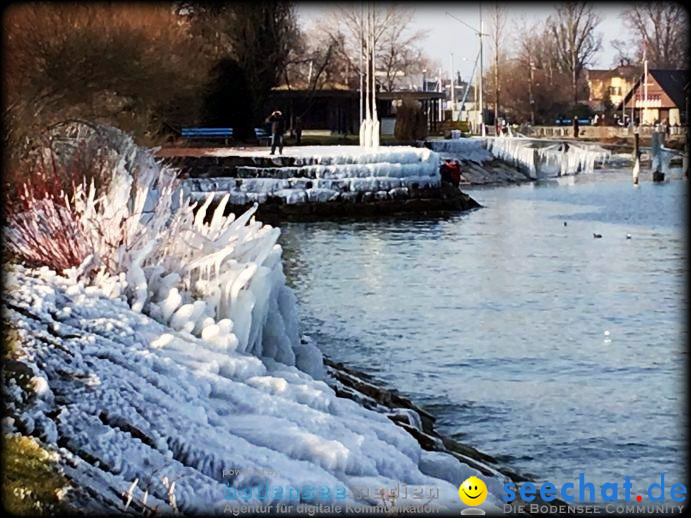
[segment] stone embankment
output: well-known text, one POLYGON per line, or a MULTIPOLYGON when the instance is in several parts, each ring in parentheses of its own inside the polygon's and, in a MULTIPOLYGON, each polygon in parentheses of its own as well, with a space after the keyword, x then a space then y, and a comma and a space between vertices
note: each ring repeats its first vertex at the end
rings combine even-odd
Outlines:
MULTIPOLYGON (((215 204, 225 203, 226 211, 242 212, 258 202, 257 218, 274 224, 283 220, 314 220, 318 219, 374 217, 393 215, 444 215, 478 207, 478 203, 457 188, 442 184, 439 173, 439 155, 427 149, 410 147, 387 147, 374 150, 363 150, 353 146, 290 148, 284 155, 272 156, 261 150, 231 149, 210 150, 190 149, 160 149, 157 155, 169 165, 180 170, 184 188, 193 199, 203 200, 212 192, 215 204)), ((479 168, 468 167, 468 178, 480 179, 479 168)), ((470 183, 486 183, 480 180, 470 183)))

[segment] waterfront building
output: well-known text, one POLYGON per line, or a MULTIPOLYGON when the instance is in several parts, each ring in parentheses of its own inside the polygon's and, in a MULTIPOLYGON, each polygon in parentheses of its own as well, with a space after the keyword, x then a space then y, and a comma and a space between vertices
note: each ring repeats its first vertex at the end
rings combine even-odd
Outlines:
POLYGON ((616 106, 616 110, 633 116, 633 120, 638 120, 643 124, 648 125, 665 121, 670 125, 686 125, 687 98, 685 91, 689 82, 687 70, 650 69, 644 82, 642 74, 636 81, 620 103, 616 106))

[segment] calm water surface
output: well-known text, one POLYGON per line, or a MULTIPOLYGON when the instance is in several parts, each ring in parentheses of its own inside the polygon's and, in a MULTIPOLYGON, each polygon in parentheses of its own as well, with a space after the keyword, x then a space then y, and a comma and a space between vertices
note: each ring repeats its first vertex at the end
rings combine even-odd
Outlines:
POLYGON ((438 416, 439 430, 494 455, 517 470, 558 485, 576 480, 582 471, 595 485, 631 477, 634 492, 644 490, 664 472, 667 486, 685 480, 686 438, 685 372, 686 366, 686 181, 677 177, 660 186, 644 180, 638 188, 632 187, 629 173, 603 172, 538 184, 470 190, 484 208, 451 218, 305 223, 284 224, 282 235, 286 273, 299 298, 303 331, 315 338, 328 355, 367 372, 415 400, 438 416))

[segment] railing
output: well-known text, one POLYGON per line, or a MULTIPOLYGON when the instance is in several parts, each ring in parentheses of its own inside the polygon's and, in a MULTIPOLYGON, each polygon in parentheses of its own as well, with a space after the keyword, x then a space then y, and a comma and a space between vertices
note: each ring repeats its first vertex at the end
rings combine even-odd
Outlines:
MULTIPOLYGON (((579 126, 579 137, 584 138, 608 138, 619 137, 624 138, 633 136, 636 132, 643 136, 649 136, 656 130, 656 126, 650 125, 644 125, 637 128, 632 127, 612 126, 579 126)), ((573 136, 573 128, 565 126, 531 126, 533 127, 522 128, 521 133, 535 137, 569 138, 573 136)), ((687 126, 670 126, 668 129, 668 136, 677 136, 686 134, 687 130, 687 126)))

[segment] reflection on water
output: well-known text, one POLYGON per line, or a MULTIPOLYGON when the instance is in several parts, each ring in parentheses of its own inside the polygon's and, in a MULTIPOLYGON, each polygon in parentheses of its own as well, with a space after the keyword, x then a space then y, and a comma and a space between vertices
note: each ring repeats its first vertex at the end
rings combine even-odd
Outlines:
POLYGON ((628 174, 608 172, 519 186, 471 190, 485 208, 450 218, 285 224, 282 235, 286 273, 299 298, 304 332, 312 335, 330 356, 371 373, 426 406, 439 417, 440 430, 507 460, 514 468, 560 485, 585 473, 588 482, 623 482, 623 476, 631 476, 636 491, 659 479, 661 471, 669 481, 683 481, 685 450, 684 402, 685 328, 685 224, 686 180, 675 179, 660 186, 644 181, 635 189, 628 174))

